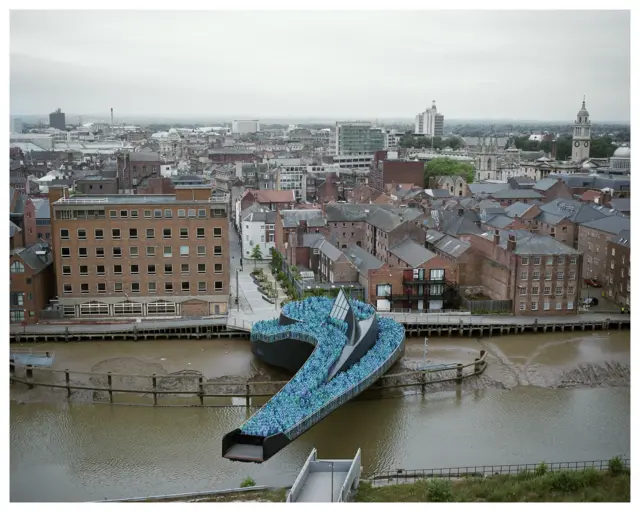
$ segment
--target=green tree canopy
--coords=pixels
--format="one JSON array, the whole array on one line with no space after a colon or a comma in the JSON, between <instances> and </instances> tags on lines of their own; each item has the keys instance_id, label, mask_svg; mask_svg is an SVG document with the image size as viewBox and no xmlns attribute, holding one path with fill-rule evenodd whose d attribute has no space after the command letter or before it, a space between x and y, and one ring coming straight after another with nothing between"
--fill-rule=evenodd
<instances>
[{"instance_id":1,"label":"green tree canopy","mask_svg":"<svg viewBox=\"0 0 640 512\"><path fill-rule=\"evenodd\" d=\"M470 163L457 161L446 157L440 157L430 161L425 165L424 182L426 188L429 188L429 179L444 176L461 176L468 183L472 183L474 179L474 168Z\"/></svg>"}]
</instances>

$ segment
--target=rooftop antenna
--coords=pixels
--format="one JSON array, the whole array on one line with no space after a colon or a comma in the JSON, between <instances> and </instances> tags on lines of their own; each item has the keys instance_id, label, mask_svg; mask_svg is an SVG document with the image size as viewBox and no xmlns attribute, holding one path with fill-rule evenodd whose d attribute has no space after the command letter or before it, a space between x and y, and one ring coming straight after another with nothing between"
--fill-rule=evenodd
<instances>
[{"instance_id":1,"label":"rooftop antenna","mask_svg":"<svg viewBox=\"0 0 640 512\"><path fill-rule=\"evenodd\" d=\"M113 108L110 109L111 117L111 127L113 130Z\"/></svg>"}]
</instances>

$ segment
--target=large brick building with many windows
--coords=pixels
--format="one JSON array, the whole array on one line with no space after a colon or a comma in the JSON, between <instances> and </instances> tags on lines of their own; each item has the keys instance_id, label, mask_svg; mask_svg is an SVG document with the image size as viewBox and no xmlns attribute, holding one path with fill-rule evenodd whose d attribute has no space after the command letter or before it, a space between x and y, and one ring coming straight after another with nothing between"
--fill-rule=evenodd
<instances>
[{"instance_id":1,"label":"large brick building with many windows","mask_svg":"<svg viewBox=\"0 0 640 512\"><path fill-rule=\"evenodd\" d=\"M117 195L69 197L67 188L50 189L53 246L58 299L65 316L80 318L166 316L202 316L226 313L229 299L228 197L214 197L209 186L177 186L174 195Z\"/></svg>"}]
</instances>

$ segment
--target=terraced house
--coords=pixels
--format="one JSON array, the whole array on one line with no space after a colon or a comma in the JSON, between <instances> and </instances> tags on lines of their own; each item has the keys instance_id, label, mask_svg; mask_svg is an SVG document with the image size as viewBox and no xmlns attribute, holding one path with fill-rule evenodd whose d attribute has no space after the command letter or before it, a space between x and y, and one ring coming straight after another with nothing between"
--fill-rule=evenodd
<instances>
[{"instance_id":1,"label":"terraced house","mask_svg":"<svg viewBox=\"0 0 640 512\"><path fill-rule=\"evenodd\" d=\"M229 297L228 196L213 196L210 186L177 186L174 195L98 195L69 197L68 188L51 188L49 196L52 216L52 234L58 302L64 316L77 318L202 316L226 313Z\"/></svg>"}]
</instances>

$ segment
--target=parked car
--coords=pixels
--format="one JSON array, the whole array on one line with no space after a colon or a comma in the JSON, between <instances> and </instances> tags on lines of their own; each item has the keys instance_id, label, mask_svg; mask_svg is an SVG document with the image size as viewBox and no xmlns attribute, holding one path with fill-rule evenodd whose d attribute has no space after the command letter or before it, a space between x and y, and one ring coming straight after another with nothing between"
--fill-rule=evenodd
<instances>
[{"instance_id":1,"label":"parked car","mask_svg":"<svg viewBox=\"0 0 640 512\"><path fill-rule=\"evenodd\" d=\"M597 298L593 297L588 297L583 300L583 305L586 306L597 306L599 301L598 300Z\"/></svg>"},{"instance_id":2,"label":"parked car","mask_svg":"<svg viewBox=\"0 0 640 512\"><path fill-rule=\"evenodd\" d=\"M603 286L596 280L592 279L585 279L585 284L586 284L591 287L600 288Z\"/></svg>"}]
</instances>

